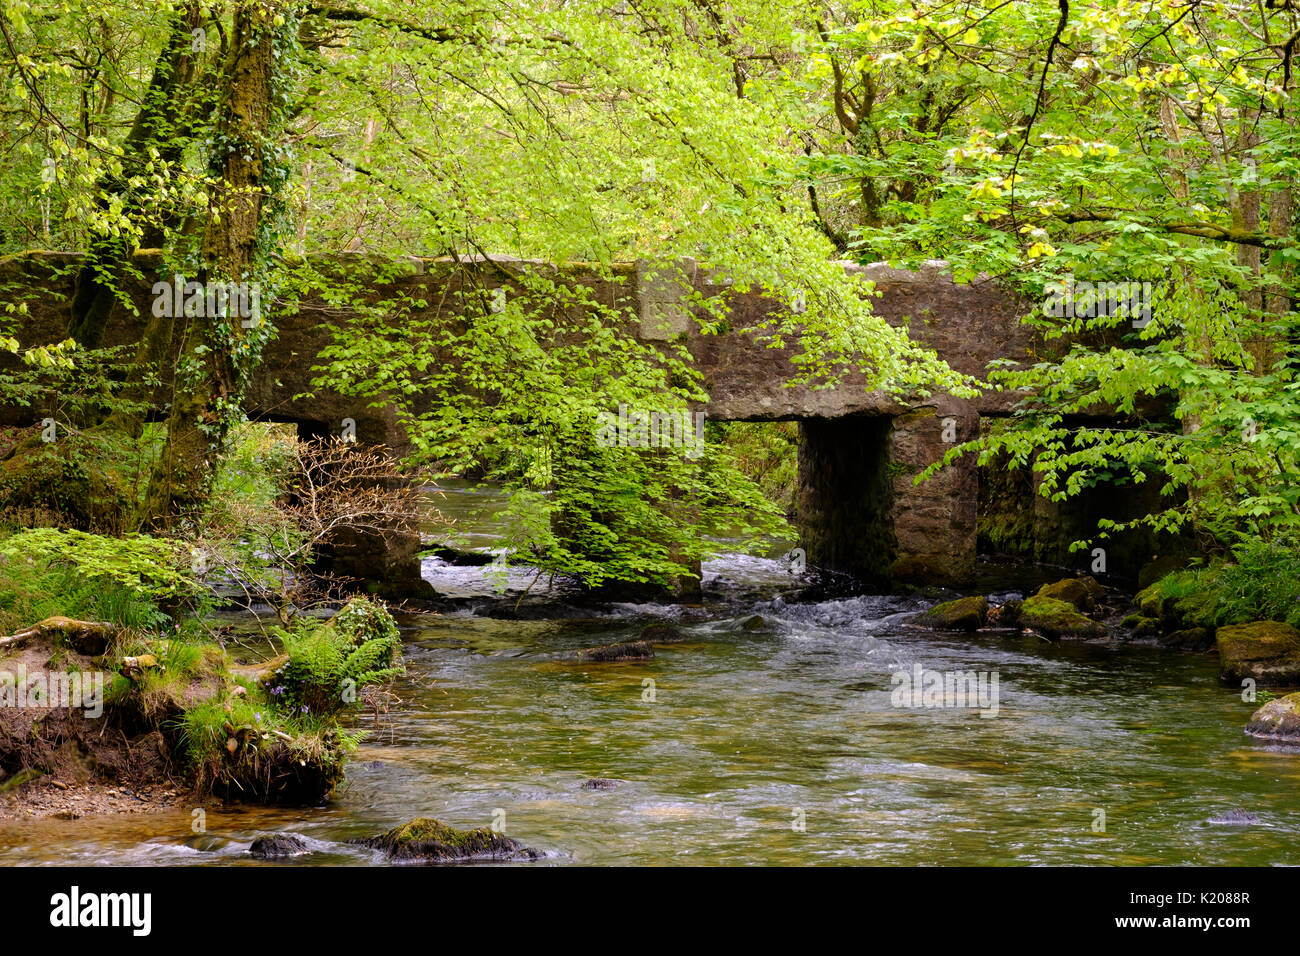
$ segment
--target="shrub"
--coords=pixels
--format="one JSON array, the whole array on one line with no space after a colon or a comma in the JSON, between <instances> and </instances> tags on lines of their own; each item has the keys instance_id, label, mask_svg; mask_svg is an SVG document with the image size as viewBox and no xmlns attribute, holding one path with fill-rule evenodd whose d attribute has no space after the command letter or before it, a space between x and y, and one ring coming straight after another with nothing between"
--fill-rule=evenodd
<instances>
[{"instance_id":1,"label":"shrub","mask_svg":"<svg viewBox=\"0 0 1300 956\"><path fill-rule=\"evenodd\" d=\"M383 683L403 672L400 662L401 643L396 623L383 604L366 597L356 597L330 621L299 619L291 630L279 629L287 659L270 682L270 693L282 709L325 717L336 713L357 701L357 693L361 687Z\"/></svg>"},{"instance_id":2,"label":"shrub","mask_svg":"<svg viewBox=\"0 0 1300 956\"><path fill-rule=\"evenodd\" d=\"M54 615L115 623L125 628L153 631L171 620L160 604L174 600L174 593L168 582L177 582L169 562L170 548L155 551L148 538L129 541L50 529L39 529L14 535L0 543L0 630L8 632Z\"/></svg>"},{"instance_id":3,"label":"shrub","mask_svg":"<svg viewBox=\"0 0 1300 956\"><path fill-rule=\"evenodd\" d=\"M794 514L798 487L798 424L793 422L728 422L712 426L744 475L757 484L764 496L786 515Z\"/></svg>"},{"instance_id":4,"label":"shrub","mask_svg":"<svg viewBox=\"0 0 1300 956\"><path fill-rule=\"evenodd\" d=\"M1294 625L1300 624L1300 550L1255 541L1238 547L1235 552L1235 563L1222 566L1214 577L1212 588L1215 596L1215 617L1218 624L1242 623L1259 620L1286 621Z\"/></svg>"},{"instance_id":5,"label":"shrub","mask_svg":"<svg viewBox=\"0 0 1300 956\"><path fill-rule=\"evenodd\" d=\"M0 554L13 561L45 562L48 566L70 568L91 582L110 582L148 601L196 595L201 591L189 570L191 550L180 541L140 534L112 537L75 530L62 530L54 528L34 528L18 532L0 544Z\"/></svg>"},{"instance_id":6,"label":"shrub","mask_svg":"<svg viewBox=\"0 0 1300 956\"><path fill-rule=\"evenodd\" d=\"M1161 605L1170 599L1177 603L1179 615L1188 626L1222 626L1264 620L1284 621L1300 628L1300 548L1251 541L1234 549L1234 561L1218 563L1210 567L1176 572L1166 576L1142 593L1156 598Z\"/></svg>"}]
</instances>

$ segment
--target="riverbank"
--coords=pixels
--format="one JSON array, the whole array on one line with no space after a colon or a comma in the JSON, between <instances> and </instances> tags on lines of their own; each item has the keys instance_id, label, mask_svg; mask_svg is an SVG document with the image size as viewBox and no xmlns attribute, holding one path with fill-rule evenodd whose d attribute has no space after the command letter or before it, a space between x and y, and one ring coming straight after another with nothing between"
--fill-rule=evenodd
<instances>
[{"instance_id":1,"label":"riverbank","mask_svg":"<svg viewBox=\"0 0 1300 956\"><path fill-rule=\"evenodd\" d=\"M179 789L177 784L162 783L137 786L106 786L100 782L70 785L56 779L46 779L31 782L12 792L0 795L0 821L14 821L36 819L78 820L87 817L115 814L149 814L180 807L193 808L201 806L189 789Z\"/></svg>"},{"instance_id":2,"label":"riverbank","mask_svg":"<svg viewBox=\"0 0 1300 956\"><path fill-rule=\"evenodd\" d=\"M103 582L91 600L63 594L64 607L104 612L104 620L84 620L57 614L29 624L0 639L0 812L11 818L54 815L69 818L98 813L157 810L182 800L195 807L210 798L309 806L325 802L343 778L345 762L361 735L342 720L348 713L385 704L381 686L401 672L401 642L396 624L383 603L359 595L327 617L304 617L267 633L270 657L240 664L246 653L205 616L171 618L147 600L124 605ZM7 619L24 619L51 573L32 561L0 567L0 583L9 586Z\"/></svg>"}]
</instances>

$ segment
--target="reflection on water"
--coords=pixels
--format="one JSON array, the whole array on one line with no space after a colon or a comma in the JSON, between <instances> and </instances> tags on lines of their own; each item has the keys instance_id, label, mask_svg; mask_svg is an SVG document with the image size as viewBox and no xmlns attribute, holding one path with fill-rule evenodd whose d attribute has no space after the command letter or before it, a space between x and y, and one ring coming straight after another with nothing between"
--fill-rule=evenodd
<instances>
[{"instance_id":1,"label":"reflection on water","mask_svg":"<svg viewBox=\"0 0 1300 956\"><path fill-rule=\"evenodd\" d=\"M463 828L487 825L503 809L509 834L547 853L548 863L933 864L1300 864L1300 755L1250 742L1241 729L1252 707L1218 682L1214 659L1139 648L1064 645L1007 635L946 636L910 629L902 617L929 602L897 596L862 596L796 604L791 574L775 559L728 557L705 568L710 591L705 607L621 606L577 620L494 620L465 611L405 618L409 673L397 689L406 705L365 744L350 768L346 788L328 808L302 810L208 809L206 835L194 836L189 812L0 826L0 863L253 864L245 850L256 833L278 829L305 835L317 851L298 864L377 863L371 852L342 843L424 814ZM902 709L891 706L891 673L917 664L936 671L996 671L1000 676L1000 711L993 720L966 709ZM654 661L597 665L560 662L561 651L633 637L652 617L672 617L689 640L657 648ZM425 570L439 589L483 594L486 569L454 568L432 561ZM1208 819L1236 806L1256 814L1261 823L1245 828L1210 824ZM591 776L620 781L613 789L582 789ZM1098 809L1105 812L1105 833L1093 832Z\"/></svg>"}]
</instances>

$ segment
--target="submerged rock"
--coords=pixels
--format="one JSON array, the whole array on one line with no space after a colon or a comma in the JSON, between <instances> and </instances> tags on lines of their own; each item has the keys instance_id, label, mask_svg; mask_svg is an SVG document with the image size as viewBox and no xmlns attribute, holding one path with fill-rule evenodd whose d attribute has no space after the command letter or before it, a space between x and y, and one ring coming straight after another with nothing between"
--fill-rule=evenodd
<instances>
[{"instance_id":1,"label":"submerged rock","mask_svg":"<svg viewBox=\"0 0 1300 956\"><path fill-rule=\"evenodd\" d=\"M1036 596L1064 601L1074 606L1075 609L1082 612L1091 611L1104 596L1105 592L1101 585L1091 577L1085 576L1077 578L1069 578L1041 587Z\"/></svg>"},{"instance_id":2,"label":"submerged rock","mask_svg":"<svg viewBox=\"0 0 1300 956\"><path fill-rule=\"evenodd\" d=\"M1240 826L1249 826L1261 822L1259 817L1240 808L1236 808L1211 817L1208 822L1212 824Z\"/></svg>"},{"instance_id":3,"label":"submerged rock","mask_svg":"<svg viewBox=\"0 0 1300 956\"><path fill-rule=\"evenodd\" d=\"M304 838L294 834L277 834L261 835L253 841L249 849L250 855L256 858L270 860L290 858L311 853Z\"/></svg>"},{"instance_id":4,"label":"submerged rock","mask_svg":"<svg viewBox=\"0 0 1300 956\"><path fill-rule=\"evenodd\" d=\"M203 852L217 852L226 846L228 841L221 837L211 834L204 833L191 836L182 841L184 846Z\"/></svg>"},{"instance_id":5,"label":"submerged rock","mask_svg":"<svg viewBox=\"0 0 1300 956\"><path fill-rule=\"evenodd\" d=\"M1244 678L1251 678L1264 685L1283 686L1300 684L1300 631L1285 623L1273 621L1261 621L1248 624L1230 625L1219 628L1216 637L1223 679L1235 683Z\"/></svg>"},{"instance_id":6,"label":"submerged rock","mask_svg":"<svg viewBox=\"0 0 1300 956\"><path fill-rule=\"evenodd\" d=\"M638 641L654 644L664 644L685 642L691 640L691 636L687 634L673 624L665 622L656 622L648 625L641 631L638 637Z\"/></svg>"},{"instance_id":7,"label":"submerged rock","mask_svg":"<svg viewBox=\"0 0 1300 956\"><path fill-rule=\"evenodd\" d=\"M598 646L584 649L564 655L564 659L587 663L603 663L654 659L654 649L647 641L641 640Z\"/></svg>"},{"instance_id":8,"label":"submerged rock","mask_svg":"<svg viewBox=\"0 0 1300 956\"><path fill-rule=\"evenodd\" d=\"M1080 613L1073 604L1059 599L1040 595L1027 598L1021 606L1017 622L1019 626L1034 630L1053 640L1102 637L1107 632L1101 625Z\"/></svg>"},{"instance_id":9,"label":"submerged rock","mask_svg":"<svg viewBox=\"0 0 1300 956\"><path fill-rule=\"evenodd\" d=\"M973 596L942 603L916 616L911 622L921 626L940 630L973 631L984 625L988 617L989 609L987 599L982 596Z\"/></svg>"},{"instance_id":10,"label":"submerged rock","mask_svg":"<svg viewBox=\"0 0 1300 956\"><path fill-rule=\"evenodd\" d=\"M740 629L749 632L753 632L766 629L769 626L766 620L759 614L753 614L739 621L738 625Z\"/></svg>"},{"instance_id":11,"label":"submerged rock","mask_svg":"<svg viewBox=\"0 0 1300 956\"><path fill-rule=\"evenodd\" d=\"M1300 744L1300 693L1293 693L1267 702L1254 713L1247 724L1245 732L1253 737L1284 742Z\"/></svg>"},{"instance_id":12,"label":"submerged rock","mask_svg":"<svg viewBox=\"0 0 1300 956\"><path fill-rule=\"evenodd\" d=\"M607 778L590 778L581 785L581 789L588 790L610 790L615 788L619 785L620 781Z\"/></svg>"},{"instance_id":13,"label":"submerged rock","mask_svg":"<svg viewBox=\"0 0 1300 956\"><path fill-rule=\"evenodd\" d=\"M532 860L540 857L539 853L511 838L485 827L469 831L459 831L431 818L416 818L381 835L353 842L384 852L390 860L429 863L521 860Z\"/></svg>"}]
</instances>

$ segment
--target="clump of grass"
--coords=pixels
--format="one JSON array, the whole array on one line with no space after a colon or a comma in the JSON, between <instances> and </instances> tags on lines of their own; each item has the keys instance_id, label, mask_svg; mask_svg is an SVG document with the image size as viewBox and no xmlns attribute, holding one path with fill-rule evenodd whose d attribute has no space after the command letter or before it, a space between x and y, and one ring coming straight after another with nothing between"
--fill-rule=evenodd
<instances>
[{"instance_id":1,"label":"clump of grass","mask_svg":"<svg viewBox=\"0 0 1300 956\"><path fill-rule=\"evenodd\" d=\"M1220 561L1210 566L1175 572L1159 580L1147 591L1162 600L1176 600L1185 618L1203 626L1222 626L1264 620L1283 621L1300 628L1300 548L1253 541L1236 549L1231 560Z\"/></svg>"},{"instance_id":2,"label":"clump of grass","mask_svg":"<svg viewBox=\"0 0 1300 956\"><path fill-rule=\"evenodd\" d=\"M1214 572L1208 569L1202 568L1174 572L1162 578L1153 586L1155 594L1162 599L1170 598L1179 599L1207 590L1214 577Z\"/></svg>"},{"instance_id":3,"label":"clump of grass","mask_svg":"<svg viewBox=\"0 0 1300 956\"><path fill-rule=\"evenodd\" d=\"M51 616L61 615L73 618L111 622L125 628L153 629L168 619L156 603L113 582L89 580L69 569L52 566L50 562L11 559L0 565L0 630L8 633Z\"/></svg>"},{"instance_id":4,"label":"clump of grass","mask_svg":"<svg viewBox=\"0 0 1300 956\"><path fill-rule=\"evenodd\" d=\"M253 697L251 692L246 696L233 696L197 704L186 710L181 722L180 745L196 776L196 788L201 792L257 798L271 802L310 803L326 798L342 779L347 757L356 749L362 734L344 732L333 719L287 713L265 698Z\"/></svg>"}]
</instances>

